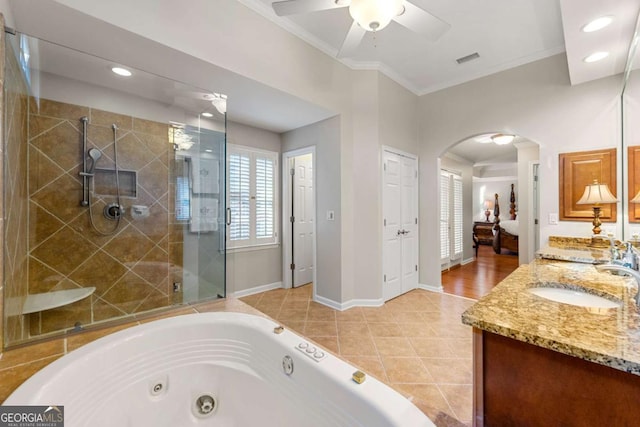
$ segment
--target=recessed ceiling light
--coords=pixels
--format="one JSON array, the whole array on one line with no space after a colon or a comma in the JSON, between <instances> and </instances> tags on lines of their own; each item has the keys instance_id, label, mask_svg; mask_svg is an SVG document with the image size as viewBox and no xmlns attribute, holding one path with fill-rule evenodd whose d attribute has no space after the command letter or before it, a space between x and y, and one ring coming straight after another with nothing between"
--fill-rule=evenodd
<instances>
[{"instance_id":1,"label":"recessed ceiling light","mask_svg":"<svg viewBox=\"0 0 640 427\"><path fill-rule=\"evenodd\" d=\"M204 151L208 153L212 153L214 151L210 149L205 149Z\"/></svg>"},{"instance_id":2,"label":"recessed ceiling light","mask_svg":"<svg viewBox=\"0 0 640 427\"><path fill-rule=\"evenodd\" d=\"M204 112L200 114L204 117L208 117L207 118L213 117L213 114L209 112Z\"/></svg>"},{"instance_id":3,"label":"recessed ceiling light","mask_svg":"<svg viewBox=\"0 0 640 427\"><path fill-rule=\"evenodd\" d=\"M609 56L609 52L602 51L600 52L596 52L589 55L582 60L587 63L591 63L599 61Z\"/></svg>"},{"instance_id":4,"label":"recessed ceiling light","mask_svg":"<svg viewBox=\"0 0 640 427\"><path fill-rule=\"evenodd\" d=\"M604 28L610 24L613 20L613 16L605 16L594 19L582 27L582 31L587 33L597 31Z\"/></svg>"},{"instance_id":5,"label":"recessed ceiling light","mask_svg":"<svg viewBox=\"0 0 640 427\"><path fill-rule=\"evenodd\" d=\"M112 67L111 70L116 74L121 76L128 77L132 75L132 72L124 68L120 67Z\"/></svg>"}]
</instances>

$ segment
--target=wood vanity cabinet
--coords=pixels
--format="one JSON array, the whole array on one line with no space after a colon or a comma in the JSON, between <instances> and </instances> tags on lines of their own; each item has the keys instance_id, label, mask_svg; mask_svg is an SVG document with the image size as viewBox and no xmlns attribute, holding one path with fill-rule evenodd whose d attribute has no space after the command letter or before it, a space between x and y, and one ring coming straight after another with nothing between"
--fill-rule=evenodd
<instances>
[{"instance_id":1,"label":"wood vanity cabinet","mask_svg":"<svg viewBox=\"0 0 640 427\"><path fill-rule=\"evenodd\" d=\"M547 426L640 426L640 376L632 374L489 332L474 329L474 426L505 426L530 427Z\"/></svg>"},{"instance_id":2,"label":"wood vanity cabinet","mask_svg":"<svg viewBox=\"0 0 640 427\"><path fill-rule=\"evenodd\" d=\"M479 221L474 223L473 228L473 234L477 237L479 244L487 245L492 246L494 238L493 230L494 222L483 222Z\"/></svg>"}]
</instances>

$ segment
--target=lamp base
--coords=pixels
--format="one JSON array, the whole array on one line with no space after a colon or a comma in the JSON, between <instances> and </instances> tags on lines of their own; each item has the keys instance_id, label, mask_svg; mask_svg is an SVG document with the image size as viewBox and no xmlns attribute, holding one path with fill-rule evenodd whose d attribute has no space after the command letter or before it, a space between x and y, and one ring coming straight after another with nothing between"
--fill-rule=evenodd
<instances>
[{"instance_id":1,"label":"lamp base","mask_svg":"<svg viewBox=\"0 0 640 427\"><path fill-rule=\"evenodd\" d=\"M592 230L594 235L597 235L601 233L601 227L600 229L601 224L600 215L601 210L600 206L593 206L594 216L593 223L592 221L593 226L594 226Z\"/></svg>"},{"instance_id":2,"label":"lamp base","mask_svg":"<svg viewBox=\"0 0 640 427\"><path fill-rule=\"evenodd\" d=\"M486 222L490 222L490 218L489 220L490 214L491 213L487 208L486 212L485 210Z\"/></svg>"}]
</instances>

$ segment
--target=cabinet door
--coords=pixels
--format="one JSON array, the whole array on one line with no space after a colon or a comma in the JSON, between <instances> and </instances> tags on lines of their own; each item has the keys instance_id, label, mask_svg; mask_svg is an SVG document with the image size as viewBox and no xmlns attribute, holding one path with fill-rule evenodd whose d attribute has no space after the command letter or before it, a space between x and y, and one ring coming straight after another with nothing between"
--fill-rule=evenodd
<instances>
[{"instance_id":1,"label":"cabinet door","mask_svg":"<svg viewBox=\"0 0 640 427\"><path fill-rule=\"evenodd\" d=\"M600 184L607 184L611 192L615 195L617 191L616 172L616 148L584 152L564 153L559 154L559 170L560 220L575 221L593 221L593 205L578 205L577 202L583 194L586 186L597 180ZM602 205L600 218L602 222L615 222L617 213L616 203Z\"/></svg>"}]
</instances>

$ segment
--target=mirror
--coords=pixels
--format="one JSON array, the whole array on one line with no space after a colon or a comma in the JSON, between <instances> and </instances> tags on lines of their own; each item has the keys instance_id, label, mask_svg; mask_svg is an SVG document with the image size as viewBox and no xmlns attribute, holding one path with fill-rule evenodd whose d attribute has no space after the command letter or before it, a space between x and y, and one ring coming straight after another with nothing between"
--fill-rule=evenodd
<instances>
[{"instance_id":1,"label":"mirror","mask_svg":"<svg viewBox=\"0 0 640 427\"><path fill-rule=\"evenodd\" d=\"M640 244L640 203L633 203L629 202L640 192L640 122L638 118L640 114L640 70L634 68L634 63L636 68L640 65L640 61L637 57L640 53L637 47L640 36L640 14L639 14L628 53L624 75L621 95L622 117L622 165L623 181L622 186L623 236L623 240L637 240Z\"/></svg>"}]
</instances>

